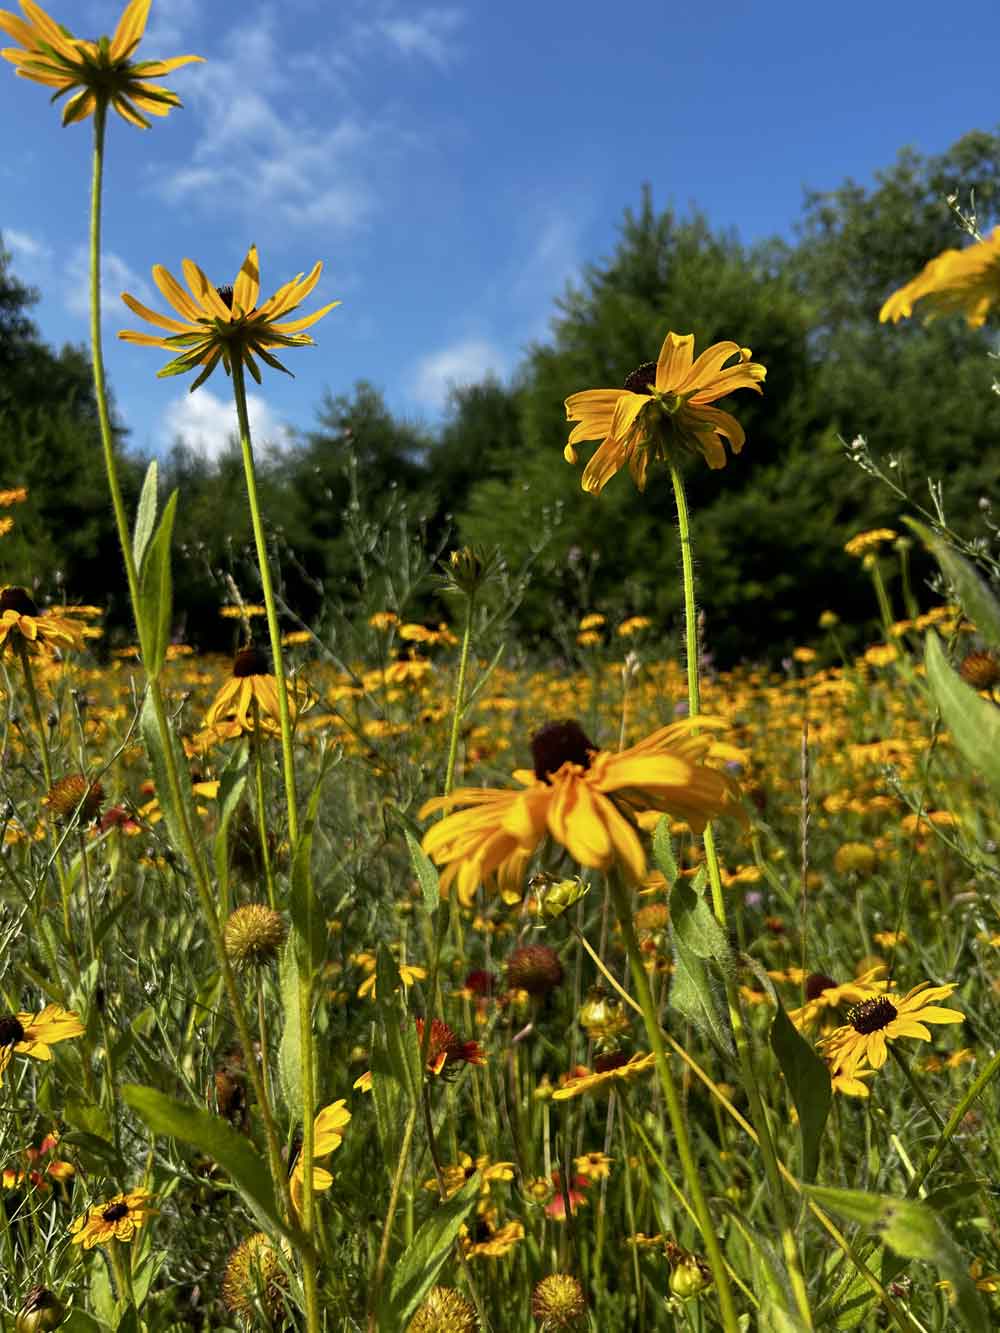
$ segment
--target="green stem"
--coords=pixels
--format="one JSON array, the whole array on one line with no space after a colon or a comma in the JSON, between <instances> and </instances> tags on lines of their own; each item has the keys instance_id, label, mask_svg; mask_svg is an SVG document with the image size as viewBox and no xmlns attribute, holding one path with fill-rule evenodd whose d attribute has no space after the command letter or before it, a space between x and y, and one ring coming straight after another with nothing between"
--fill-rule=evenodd
<instances>
[{"instance_id":1,"label":"green stem","mask_svg":"<svg viewBox=\"0 0 1000 1333\"><path fill-rule=\"evenodd\" d=\"M53 773L49 748L26 643L22 635L15 633L18 654L21 664L32 716L39 739L43 770L47 791L51 791L53 784Z\"/></svg>"},{"instance_id":2,"label":"green stem","mask_svg":"<svg viewBox=\"0 0 1000 1333\"><path fill-rule=\"evenodd\" d=\"M418 1115L418 1105L414 1102L411 1106L405 1125L398 1158L391 1182L390 1194L372 1286L368 1323L369 1333L377 1333L378 1297L382 1289L392 1234L392 1228L401 1187L409 1159L409 1154Z\"/></svg>"},{"instance_id":3,"label":"green stem","mask_svg":"<svg viewBox=\"0 0 1000 1333\"><path fill-rule=\"evenodd\" d=\"M253 729L250 739L250 744L252 752L255 782L255 796L258 832L269 905L272 911L278 910L275 883L268 842L268 832L266 822L265 797L260 724L260 713L258 701L255 696L251 702Z\"/></svg>"},{"instance_id":4,"label":"green stem","mask_svg":"<svg viewBox=\"0 0 1000 1333\"><path fill-rule=\"evenodd\" d=\"M447 762L444 795L449 795L453 787L459 736L464 707L465 687L470 651L474 603L474 596L470 593L467 598L466 618L461 649Z\"/></svg>"},{"instance_id":5,"label":"green stem","mask_svg":"<svg viewBox=\"0 0 1000 1333\"><path fill-rule=\"evenodd\" d=\"M291 855L294 860L298 842L298 826L292 727L278 618L259 500L247 404L243 362L238 347L231 357L232 378L244 467L245 482L268 626L279 707L283 774L286 798ZM298 1009L300 1040L303 1113L303 1139L301 1152L303 1167L301 1224L306 1236L311 1238L314 1227L314 1120L316 1101L312 1021L312 963L308 955L300 963L298 971ZM317 1269L314 1251L302 1254L303 1285L308 1333L318 1333L321 1325ZM306 922L307 939L312 923Z\"/></svg>"},{"instance_id":6,"label":"green stem","mask_svg":"<svg viewBox=\"0 0 1000 1333\"><path fill-rule=\"evenodd\" d=\"M919 1190L934 1167L957 1130L970 1107L1000 1070L1000 1050L992 1058L982 1072L969 1087L949 1116L940 1133L937 1141L929 1151L923 1165L911 1181L906 1191L907 1197L912 1198Z\"/></svg>"},{"instance_id":7,"label":"green stem","mask_svg":"<svg viewBox=\"0 0 1000 1333\"><path fill-rule=\"evenodd\" d=\"M783 1187L767 1115L756 1076L751 1048L743 1020L735 978L727 973L725 979L728 1010L753 1123L757 1132L762 1160L798 1313L807 1330L813 1327L808 1295L796 1239L788 1220ZM683 478L677 467L671 463L670 471L677 511L682 558L686 656L690 717L698 716L701 707L694 573L690 523ZM704 829L703 840L715 916L724 929L729 930L719 862L712 828L709 823Z\"/></svg>"},{"instance_id":8,"label":"green stem","mask_svg":"<svg viewBox=\"0 0 1000 1333\"><path fill-rule=\"evenodd\" d=\"M612 869L606 876L625 944L637 999L642 1013L648 1039L655 1056L660 1083L690 1201L697 1220L718 1295L723 1328L731 1333L740 1328L732 1290L718 1238L695 1162L680 1099L669 1064L635 930L627 894L617 871Z\"/></svg>"},{"instance_id":9,"label":"green stem","mask_svg":"<svg viewBox=\"0 0 1000 1333\"><path fill-rule=\"evenodd\" d=\"M263 1118L272 1180L282 1200L287 1218L292 1216L289 1186L274 1118L258 1071L249 1023L226 951L209 880L182 794L170 727L159 680L147 674L147 686L153 706L166 769L170 798L177 813L183 845L181 849L191 869L243 1053L245 1064ZM99 98L95 111L89 247L91 353L103 459L144 666L150 661L140 607L138 574L119 480L106 391L101 332L100 262L104 143L108 103Z\"/></svg>"}]
</instances>

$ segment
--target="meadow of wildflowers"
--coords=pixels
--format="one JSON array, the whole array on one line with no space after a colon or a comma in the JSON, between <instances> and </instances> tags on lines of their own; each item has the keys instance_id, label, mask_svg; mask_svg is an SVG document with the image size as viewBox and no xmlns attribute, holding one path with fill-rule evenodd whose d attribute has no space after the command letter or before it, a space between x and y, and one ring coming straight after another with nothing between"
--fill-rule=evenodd
<instances>
[{"instance_id":1,"label":"meadow of wildflowers","mask_svg":"<svg viewBox=\"0 0 1000 1333\"><path fill-rule=\"evenodd\" d=\"M256 247L226 287L186 259L181 280L152 264L168 314L122 297L153 332L123 331L124 340L172 353L161 374L231 382L259 573L259 604L232 591L233 655L200 656L172 638L171 535L178 496L161 497L154 463L132 514L118 480L100 348L102 175L109 110L137 127L180 106L159 80L193 57L140 56L151 0L130 0L111 39L79 40L28 0L20 16L0 11L17 73L66 97L63 122L92 121L91 344L107 481L131 597L135 642L106 652L100 605L55 605L26 570L0 592L0 983L1 1320L19 1330L308 1329L469 1333L475 1330L985 1330L998 1325L998 860L1000 608L989 586L997 567L932 512L856 535L846 548L868 571L883 633L859 655L843 654L834 588L815 635L778 669L706 665L697 609L698 514L687 507L686 468L721 468L745 444L738 391L766 392L767 352L727 340L705 347L666 327L657 360L623 372L623 388L581 386L567 401L564 440L567 488L672 488L685 610L683 656L674 661L666 629L643 616L584 615L561 662L530 661L502 641L513 590L499 552L462 547L411 572L410 588L435 580L450 621L409 620L405 594L364 608L330 645L278 605L259 498L244 383L302 345L333 305L302 313L322 265L289 278L263 304ZM925 301L938 315L980 322L998 293L994 238L939 255L884 306L887 322ZM908 550L920 541L942 570L938 603L921 610L908 581ZM0 491L3 533L30 495ZM879 472L862 442L855 462Z\"/></svg>"}]
</instances>

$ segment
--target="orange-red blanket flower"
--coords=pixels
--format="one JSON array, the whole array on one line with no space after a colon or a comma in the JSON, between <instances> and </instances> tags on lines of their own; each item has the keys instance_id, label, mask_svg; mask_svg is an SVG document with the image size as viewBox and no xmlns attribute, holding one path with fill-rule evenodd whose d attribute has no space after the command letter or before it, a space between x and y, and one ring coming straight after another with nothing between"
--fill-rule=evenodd
<instances>
[{"instance_id":1,"label":"orange-red blanket flower","mask_svg":"<svg viewBox=\"0 0 1000 1333\"><path fill-rule=\"evenodd\" d=\"M646 362L628 376L622 389L590 389L572 395L564 401L568 420L577 422L563 453L569 463L577 462L576 446L580 441L602 439L581 475L583 489L596 494L626 463L639 490L645 489L649 462L676 458L677 451L702 454L712 469L724 468L727 456L721 439L728 439L734 453L740 452L746 436L733 416L710 405L738 389L749 388L759 392L767 368L751 360L751 350L729 340L712 345L694 361L694 336L667 333L657 362ZM737 362L723 369L725 362L735 356Z\"/></svg>"},{"instance_id":2,"label":"orange-red blanket flower","mask_svg":"<svg viewBox=\"0 0 1000 1333\"><path fill-rule=\"evenodd\" d=\"M496 882L502 892L517 893L532 855L547 834L567 849L580 865L605 870L618 863L637 883L647 875L646 859L635 821L645 811L671 812L700 832L711 817L732 814L742 817L735 781L701 762L713 742L709 730L726 725L718 718L697 717L658 730L634 746L620 752L601 751L589 741L576 721L550 723L532 738L533 769L514 772L523 789L462 788L424 804L421 817L459 805L469 808L451 813L430 828L423 838L423 850L445 869L440 881L443 893L455 882L461 904L470 906L479 885Z\"/></svg>"}]
</instances>

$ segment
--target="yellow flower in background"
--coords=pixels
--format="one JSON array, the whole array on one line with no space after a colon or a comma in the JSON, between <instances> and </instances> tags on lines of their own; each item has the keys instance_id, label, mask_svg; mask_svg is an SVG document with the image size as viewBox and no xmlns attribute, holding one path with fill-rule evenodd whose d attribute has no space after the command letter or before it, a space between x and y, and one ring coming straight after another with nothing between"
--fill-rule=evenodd
<instances>
[{"instance_id":1,"label":"yellow flower in background","mask_svg":"<svg viewBox=\"0 0 1000 1333\"><path fill-rule=\"evenodd\" d=\"M157 1212L148 1206L154 1196L144 1188L127 1193L119 1193L105 1203L88 1208L87 1212L70 1223L73 1245L82 1245L86 1251L114 1240L127 1243L132 1240L137 1229L143 1226L148 1218Z\"/></svg>"},{"instance_id":2,"label":"yellow flower in background","mask_svg":"<svg viewBox=\"0 0 1000 1333\"><path fill-rule=\"evenodd\" d=\"M114 36L93 41L76 39L32 0L19 0L24 18L0 9L0 27L20 44L20 48L4 48L0 54L14 65L18 75L54 89L53 101L77 89L63 111L63 126L88 118L100 104L109 105L127 122L146 129L151 125L143 113L163 117L181 104L175 92L146 80L159 78L188 63L202 61L200 56L186 55L163 60L132 60L147 25L151 0L130 0L119 20Z\"/></svg>"},{"instance_id":3,"label":"yellow flower in background","mask_svg":"<svg viewBox=\"0 0 1000 1333\"><path fill-rule=\"evenodd\" d=\"M1000 225L993 230L991 236L961 250L949 249L932 259L916 277L892 294L882 306L879 317L880 322L896 322L911 315L915 303L927 301L929 320L943 313L963 313L970 328L981 328L992 304L1000 298Z\"/></svg>"},{"instance_id":4,"label":"yellow flower in background","mask_svg":"<svg viewBox=\"0 0 1000 1333\"><path fill-rule=\"evenodd\" d=\"M829 1016L828 1011L847 1005L854 1005L877 996L887 990L889 983L884 980L885 968L880 964L852 981L838 984L833 978L819 973L809 975L804 982L805 1002L803 1006L788 1012L788 1019L801 1031L809 1031L818 1026L823 1019Z\"/></svg>"},{"instance_id":5,"label":"yellow flower in background","mask_svg":"<svg viewBox=\"0 0 1000 1333\"><path fill-rule=\"evenodd\" d=\"M13 584L0 589L0 652L7 643L17 650L23 643L29 650L52 652L58 648L83 648L83 631L79 625L49 611L41 612L25 588Z\"/></svg>"},{"instance_id":6,"label":"yellow flower in background","mask_svg":"<svg viewBox=\"0 0 1000 1333\"><path fill-rule=\"evenodd\" d=\"M304 317L289 321L285 319L311 294L322 272L322 263L318 261L308 275L299 274L258 307L260 288L259 264L256 246L251 246L232 287L216 287L193 261L184 258L182 265L190 296L162 265L153 265L152 276L160 291L182 319L162 315L147 308L128 293L122 293L122 299L135 314L171 335L166 337L127 330L119 331L118 338L145 346L160 347L179 354L157 373L159 378L177 375L202 367L190 391L200 386L222 361L228 375L235 359L244 364L259 385L262 379L254 355L273 368L290 374L268 348L313 346L313 339L303 331L341 303L337 300Z\"/></svg>"},{"instance_id":7,"label":"yellow flower in background","mask_svg":"<svg viewBox=\"0 0 1000 1333\"><path fill-rule=\"evenodd\" d=\"M848 541L843 548L848 555L859 557L879 548L884 543L893 541L897 538L897 534L894 530L883 528L861 532Z\"/></svg>"},{"instance_id":8,"label":"yellow flower in background","mask_svg":"<svg viewBox=\"0 0 1000 1333\"><path fill-rule=\"evenodd\" d=\"M710 818L728 814L742 818L738 786L731 778L701 763L712 744L710 729L724 725L719 719L697 717L658 730L634 746L619 752L602 751L592 744L575 721L552 722L533 735L531 745L534 768L513 773L523 791L467 787L425 803L420 818L461 804L469 808L448 815L425 833L422 847L437 864L446 867L440 881L444 894L455 881L461 904L470 906L480 884L497 880L502 892L517 891L532 854L548 834L581 865L607 871L617 862L636 883L646 878L646 859L635 822L642 812L670 811L700 832Z\"/></svg>"},{"instance_id":9,"label":"yellow flower in background","mask_svg":"<svg viewBox=\"0 0 1000 1333\"><path fill-rule=\"evenodd\" d=\"M319 1111L314 1121L314 1162L328 1156L340 1146L343 1140L342 1130L352 1118L352 1113L346 1109L346 1103L343 1098ZM300 1154L291 1173L290 1190L293 1207L297 1214L301 1215L304 1185L304 1163ZM312 1169L313 1191L317 1193L329 1190L334 1180L330 1172L314 1164Z\"/></svg>"},{"instance_id":10,"label":"yellow flower in background","mask_svg":"<svg viewBox=\"0 0 1000 1333\"><path fill-rule=\"evenodd\" d=\"M651 1053L644 1055L636 1054L627 1060L622 1052L613 1052L596 1058L594 1071L584 1070L569 1077L564 1084L552 1093L553 1100L565 1100L591 1092L596 1092L609 1085L619 1082L628 1082L650 1071L655 1063L655 1055Z\"/></svg>"},{"instance_id":11,"label":"yellow flower in background","mask_svg":"<svg viewBox=\"0 0 1000 1333\"><path fill-rule=\"evenodd\" d=\"M25 1011L0 1017L0 1076L1 1078L14 1054L24 1055L37 1060L48 1061L52 1059L51 1046L66 1040L83 1035L85 1029L77 1014L56 1004L48 1004L37 1016Z\"/></svg>"},{"instance_id":12,"label":"yellow flower in background","mask_svg":"<svg viewBox=\"0 0 1000 1333\"><path fill-rule=\"evenodd\" d=\"M253 732L256 725L264 734L277 734L280 729L280 714L276 678L270 671L267 655L253 646L247 646L236 655L231 676L217 692L205 716L204 725L206 730L217 729L221 738ZM300 682L291 682L288 697L289 710L293 724L298 714L310 706L314 699Z\"/></svg>"},{"instance_id":13,"label":"yellow flower in background","mask_svg":"<svg viewBox=\"0 0 1000 1333\"><path fill-rule=\"evenodd\" d=\"M935 987L924 981L904 996L894 993L887 993L862 1001L849 1011L847 1024L836 1029L817 1043L832 1066L851 1079L865 1063L877 1070L884 1065L888 1055L887 1042L903 1037L911 1037L926 1041L932 1040L927 1024L952 1024L964 1021L964 1015L959 1011L939 1006L934 1002L951 996L956 986L952 983Z\"/></svg>"},{"instance_id":14,"label":"yellow flower in background","mask_svg":"<svg viewBox=\"0 0 1000 1333\"><path fill-rule=\"evenodd\" d=\"M6 508L16 504L24 503L27 499L28 493L27 488L22 487L4 490L0 490L0 508Z\"/></svg>"},{"instance_id":15,"label":"yellow flower in background","mask_svg":"<svg viewBox=\"0 0 1000 1333\"><path fill-rule=\"evenodd\" d=\"M724 468L727 459L721 439L728 439L734 453L740 452L746 437L735 417L709 405L738 389L749 388L759 392L767 368L751 360L751 350L729 341L713 344L694 361L694 336L669 333L663 342L658 361L644 363L628 376L623 389L593 389L574 394L565 400L567 419L576 423L563 454L570 463L578 461L575 447L580 441L603 439L582 473L582 488L598 495L608 480L627 464L638 489L645 489L649 461L669 461L677 451L702 454L712 469ZM725 362L735 356L737 362L723 369Z\"/></svg>"}]
</instances>

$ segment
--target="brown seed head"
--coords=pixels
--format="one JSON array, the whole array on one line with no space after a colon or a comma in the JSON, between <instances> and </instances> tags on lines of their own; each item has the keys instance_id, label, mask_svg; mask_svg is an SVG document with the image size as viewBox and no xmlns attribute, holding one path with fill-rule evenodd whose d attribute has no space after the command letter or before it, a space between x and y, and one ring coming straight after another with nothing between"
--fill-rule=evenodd
<instances>
[{"instance_id":1,"label":"brown seed head","mask_svg":"<svg viewBox=\"0 0 1000 1333\"><path fill-rule=\"evenodd\" d=\"M79 807L81 823L91 822L99 816L104 794L102 786L97 782L90 782L81 774L70 774L55 782L45 797L45 802L54 817L59 820L67 820Z\"/></svg>"},{"instance_id":2,"label":"brown seed head","mask_svg":"<svg viewBox=\"0 0 1000 1333\"><path fill-rule=\"evenodd\" d=\"M569 1274L554 1274L540 1280L535 1286L532 1296L532 1315L544 1330L564 1330L581 1328L586 1317L587 1303L580 1282Z\"/></svg>"},{"instance_id":3,"label":"brown seed head","mask_svg":"<svg viewBox=\"0 0 1000 1333\"><path fill-rule=\"evenodd\" d=\"M474 1307L464 1295L456 1289L443 1286L433 1286L408 1324L406 1333L475 1333L479 1326Z\"/></svg>"},{"instance_id":4,"label":"brown seed head","mask_svg":"<svg viewBox=\"0 0 1000 1333\"><path fill-rule=\"evenodd\" d=\"M226 922L224 929L224 939L226 954L237 967L264 966L275 958L283 943L286 935L286 926L281 914L261 904L250 904L233 910Z\"/></svg>"},{"instance_id":5,"label":"brown seed head","mask_svg":"<svg viewBox=\"0 0 1000 1333\"><path fill-rule=\"evenodd\" d=\"M961 677L976 690L988 690L1000 681L1000 661L991 653L983 651L969 652L962 662L959 669Z\"/></svg>"},{"instance_id":6,"label":"brown seed head","mask_svg":"<svg viewBox=\"0 0 1000 1333\"><path fill-rule=\"evenodd\" d=\"M261 1310L272 1324L280 1323L284 1308L283 1293L287 1285L287 1278L277 1253L266 1233L258 1232L252 1234L232 1250L228 1259L222 1283L222 1296L227 1309L241 1317L248 1328L258 1324Z\"/></svg>"},{"instance_id":7,"label":"brown seed head","mask_svg":"<svg viewBox=\"0 0 1000 1333\"><path fill-rule=\"evenodd\" d=\"M543 996L559 985L563 978L563 969L555 949L541 945L526 945L515 949L509 956L507 962L507 980L510 987L527 991L531 996Z\"/></svg>"}]
</instances>

